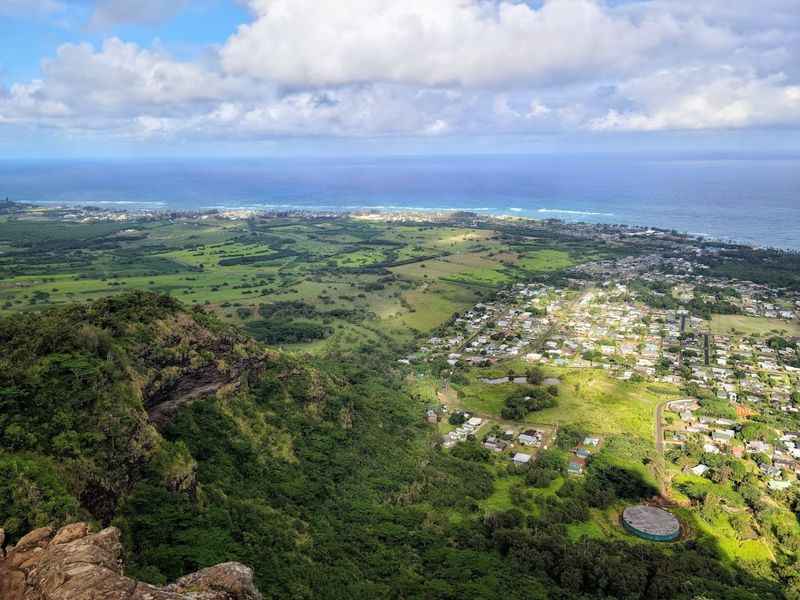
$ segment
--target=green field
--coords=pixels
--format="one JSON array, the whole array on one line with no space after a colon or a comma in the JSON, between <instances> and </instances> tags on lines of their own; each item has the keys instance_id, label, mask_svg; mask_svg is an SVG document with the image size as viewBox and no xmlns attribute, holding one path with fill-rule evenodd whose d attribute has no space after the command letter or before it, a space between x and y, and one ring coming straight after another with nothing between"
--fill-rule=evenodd
<instances>
[{"instance_id":1,"label":"green field","mask_svg":"<svg viewBox=\"0 0 800 600\"><path fill-rule=\"evenodd\" d=\"M590 432L599 435L630 434L652 440L654 429L654 413L656 404L680 395L680 391L672 386L625 382L611 378L601 370L547 368L547 375L560 378L558 406L528 415L528 422L561 425L570 423L580 425ZM465 386L454 386L460 391L460 403L466 410L499 418L505 399L511 395L523 395L527 386L510 383L497 385L484 384L479 381L486 373L476 371L470 374L470 384ZM493 369L492 374L508 371L507 365Z\"/></svg>"},{"instance_id":2,"label":"green field","mask_svg":"<svg viewBox=\"0 0 800 600\"><path fill-rule=\"evenodd\" d=\"M800 322L768 318L737 315L713 315L710 324L711 333L721 335L729 335L733 334L767 336L773 334L780 334L794 336L800 336Z\"/></svg>"},{"instance_id":3,"label":"green field","mask_svg":"<svg viewBox=\"0 0 800 600\"><path fill-rule=\"evenodd\" d=\"M555 271L568 268L575 264L568 252L557 250L542 250L523 255L516 265L526 270L536 272L544 272Z\"/></svg>"},{"instance_id":4,"label":"green field","mask_svg":"<svg viewBox=\"0 0 800 600\"><path fill-rule=\"evenodd\" d=\"M649 439L653 437L655 408L657 404L680 394L678 389L671 386L626 382L611 378L602 371L591 369L553 369L561 381L558 406L538 413L537 418L546 422L563 423L576 423L599 435L630 434Z\"/></svg>"},{"instance_id":5,"label":"green field","mask_svg":"<svg viewBox=\"0 0 800 600\"><path fill-rule=\"evenodd\" d=\"M244 222L210 218L205 220L82 224L41 220L6 221L0 224L0 242L5 250L0 256L0 310L5 313L97 298L133 289L144 289L172 294L191 304L203 304L230 321L245 322L263 302L302 300L322 310L356 308L378 320L393 319L420 308L416 326L423 328L433 327L474 297L469 291L459 295L458 290L423 298L414 289L428 283L410 273L393 276L383 265L444 252L440 246L465 245L471 234L457 228L427 228L411 242L403 239L412 229L395 230L385 226L343 219L334 221L270 220ZM463 269L456 265L446 273L431 271L430 282ZM438 310L432 304L445 295L454 299L440 302ZM406 307L402 300L403 293L410 295Z\"/></svg>"},{"instance_id":6,"label":"green field","mask_svg":"<svg viewBox=\"0 0 800 600\"><path fill-rule=\"evenodd\" d=\"M427 333L502 285L539 273L545 274L575 265L574 251L557 249L553 240L521 254L511 252L496 231L440 223L415 226L349 219L302 219L256 218L239 221L215 218L82 224L48 220L37 212L35 217L0 222L0 313L40 309L49 306L89 300L136 289L167 293L191 305L201 305L232 322L243 325L259 320L259 305L277 302L302 302L317 311L305 320L327 328L336 339L330 345L320 340L287 344L301 350L319 352L365 333L358 325L370 322L399 341Z\"/></svg>"}]
</instances>

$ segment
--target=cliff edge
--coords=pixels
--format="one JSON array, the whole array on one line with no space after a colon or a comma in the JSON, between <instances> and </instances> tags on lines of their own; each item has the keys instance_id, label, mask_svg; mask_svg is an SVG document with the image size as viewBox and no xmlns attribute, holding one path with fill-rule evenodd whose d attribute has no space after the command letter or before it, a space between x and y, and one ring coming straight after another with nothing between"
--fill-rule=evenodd
<instances>
[{"instance_id":1,"label":"cliff edge","mask_svg":"<svg viewBox=\"0 0 800 600\"><path fill-rule=\"evenodd\" d=\"M0 599L9 600L261 600L262 596L254 586L252 569L238 563L225 563L188 575L165 587L158 587L138 582L123 575L121 533L112 526L92 535L86 523L75 523L64 527L56 532L50 528L36 529L20 539L16 546L0 550ZM0 549L4 542L4 534L0 529Z\"/></svg>"}]
</instances>

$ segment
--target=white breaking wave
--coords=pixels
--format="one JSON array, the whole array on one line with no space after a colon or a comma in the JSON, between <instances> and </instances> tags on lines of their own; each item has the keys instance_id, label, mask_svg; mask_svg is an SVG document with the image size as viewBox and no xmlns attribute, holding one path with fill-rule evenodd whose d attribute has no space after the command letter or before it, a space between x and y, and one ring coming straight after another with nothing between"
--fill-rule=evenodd
<instances>
[{"instance_id":1,"label":"white breaking wave","mask_svg":"<svg viewBox=\"0 0 800 600\"><path fill-rule=\"evenodd\" d=\"M255 203L244 205L229 204L217 205L208 205L197 207L201 210L275 210L273 209L308 211L324 210L335 212L344 212L353 210L360 211L435 212L456 212L460 211L473 212L490 212L497 209L482 207L477 208L467 207L432 207L420 206L352 204L348 205L330 204L307 204L285 203L276 204L262 203Z\"/></svg>"},{"instance_id":2,"label":"white breaking wave","mask_svg":"<svg viewBox=\"0 0 800 600\"><path fill-rule=\"evenodd\" d=\"M567 214L573 215L594 216L606 216L610 217L615 215L612 213L598 212L584 211L561 209L556 209L542 208L537 211L540 213Z\"/></svg>"},{"instance_id":3,"label":"white breaking wave","mask_svg":"<svg viewBox=\"0 0 800 600\"><path fill-rule=\"evenodd\" d=\"M43 200L41 201L37 201L36 204L52 205L75 205L84 206L107 205L132 206L167 206L166 202L158 201L119 201L97 200L61 200L57 201L53 200Z\"/></svg>"}]
</instances>

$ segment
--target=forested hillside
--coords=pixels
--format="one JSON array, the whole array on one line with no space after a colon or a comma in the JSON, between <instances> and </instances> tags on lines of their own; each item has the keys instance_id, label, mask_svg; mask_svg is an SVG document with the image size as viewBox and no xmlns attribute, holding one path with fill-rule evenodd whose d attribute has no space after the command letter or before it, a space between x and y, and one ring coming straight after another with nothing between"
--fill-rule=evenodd
<instances>
[{"instance_id":1,"label":"forested hillside","mask_svg":"<svg viewBox=\"0 0 800 600\"><path fill-rule=\"evenodd\" d=\"M569 538L566 525L586 520L590 508L654 493L635 473L598 461L584 480L571 482L540 502L530 516L516 509L491 511L480 507L497 484L483 449L468 443L449 453L437 447L432 429L422 421L425 404L404 390L403 374L386 367L397 362L390 344L365 343L315 360L271 351L198 308L190 310L167 296L135 292L95 302L6 318L0 322L0 522L13 542L33 527L85 520L118 526L124 534L129 575L159 584L200 568L233 559L252 566L264 597L299 598L696 598L757 599L783 597L777 583L759 580L719 562L713 545L702 538L661 548L653 545Z\"/></svg>"}]
</instances>

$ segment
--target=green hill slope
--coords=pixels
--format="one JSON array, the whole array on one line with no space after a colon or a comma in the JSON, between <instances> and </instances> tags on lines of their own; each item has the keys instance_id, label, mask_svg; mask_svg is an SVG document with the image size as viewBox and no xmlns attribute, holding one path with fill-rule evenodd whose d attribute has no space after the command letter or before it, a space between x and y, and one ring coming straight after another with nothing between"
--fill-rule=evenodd
<instances>
[{"instance_id":1,"label":"green hill slope","mask_svg":"<svg viewBox=\"0 0 800 600\"><path fill-rule=\"evenodd\" d=\"M432 428L423 423L424 405L407 392L388 349L369 344L315 361L271 351L198 309L188 310L169 297L133 292L113 298L0 321L0 524L12 540L34 527L86 519L117 525L124 533L129 575L156 584L219 562L236 560L253 566L265 598L693 598L705 592L710 597L751 599L781 597L777 586L721 565L711 548L687 542L666 547L591 540L568 542L567 524L582 521L597 498L576 483L563 488L573 494L549 498L530 516L515 509L485 515L479 506L493 493L496 478L481 451L446 452L435 447ZM614 472L614 478L593 479L593 485L608 484L601 498L625 497L626 474Z\"/></svg>"}]
</instances>

